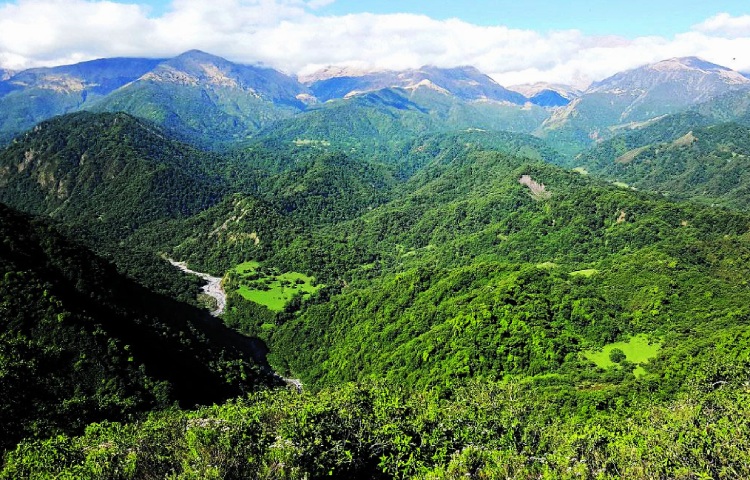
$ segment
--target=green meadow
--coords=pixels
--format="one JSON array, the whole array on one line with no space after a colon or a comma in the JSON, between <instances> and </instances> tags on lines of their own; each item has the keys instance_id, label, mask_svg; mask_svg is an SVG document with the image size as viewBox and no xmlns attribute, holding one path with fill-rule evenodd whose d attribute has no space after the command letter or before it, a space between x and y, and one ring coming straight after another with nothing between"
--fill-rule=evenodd
<instances>
[{"instance_id":1,"label":"green meadow","mask_svg":"<svg viewBox=\"0 0 750 480\"><path fill-rule=\"evenodd\" d=\"M581 270L570 272L569 275L572 276L577 276L590 277L600 272L596 269L583 269L585 270Z\"/></svg>"},{"instance_id":2,"label":"green meadow","mask_svg":"<svg viewBox=\"0 0 750 480\"><path fill-rule=\"evenodd\" d=\"M320 289L322 285L315 284L314 278L298 272L290 272L280 273L274 269L266 269L259 262L249 261L238 265L232 270L232 284L236 287L236 291L245 299L265 306L273 311L282 311L287 304L293 297L300 295L305 298Z\"/></svg>"},{"instance_id":3,"label":"green meadow","mask_svg":"<svg viewBox=\"0 0 750 480\"><path fill-rule=\"evenodd\" d=\"M606 369L617 364L610 357L613 350L618 349L624 353L626 361L639 365L637 366L633 373L637 376L645 375L645 370L640 365L647 362L656 356L661 346L661 342L652 342L645 334L639 334L625 341L616 342L606 345L601 350L585 352L585 357L593 362L599 367Z\"/></svg>"}]
</instances>

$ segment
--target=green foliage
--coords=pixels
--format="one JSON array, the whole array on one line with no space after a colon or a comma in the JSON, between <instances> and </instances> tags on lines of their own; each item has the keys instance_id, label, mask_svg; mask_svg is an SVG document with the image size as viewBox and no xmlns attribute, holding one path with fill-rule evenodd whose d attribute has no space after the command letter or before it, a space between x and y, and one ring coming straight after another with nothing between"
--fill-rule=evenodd
<instances>
[{"instance_id":1,"label":"green foliage","mask_svg":"<svg viewBox=\"0 0 750 480\"><path fill-rule=\"evenodd\" d=\"M307 298L324 286L316 284L313 278L297 272L290 272L280 273L263 269L258 262L244 262L233 269L229 274L224 289L235 289L246 300L262 305L273 311L280 312L297 296L297 302Z\"/></svg>"},{"instance_id":2,"label":"green foliage","mask_svg":"<svg viewBox=\"0 0 750 480\"><path fill-rule=\"evenodd\" d=\"M747 210L750 203L747 190L746 167L750 152L748 127L735 123L707 125L709 119L693 114L685 114L669 117L648 127L616 137L577 157L573 163L583 166L591 172L613 180L624 182L639 189L657 192L675 199L688 199L704 203Z\"/></svg>"},{"instance_id":3,"label":"green foliage","mask_svg":"<svg viewBox=\"0 0 750 480\"><path fill-rule=\"evenodd\" d=\"M122 114L58 118L59 134L47 136L48 123L4 152L5 195L25 209L55 216L82 241L109 255L123 270L172 294L193 295L197 283L184 282L161 256L190 261L192 268L228 277L225 325L268 342L234 335L200 310L154 295L37 220L29 235L28 219L8 212L4 237L3 309L12 312L0 339L0 377L9 396L0 403L7 448L30 436L5 456L5 478L323 478L608 478L747 477L747 390L750 305L750 216L705 205L676 203L535 161L563 161L538 141L516 135L473 131L368 142L366 138L277 138L223 155L199 152L164 138L162 132ZM377 132L421 117L419 99L382 93L352 101L388 104L366 119ZM245 358L264 364L265 354L280 373L302 379L304 393L276 389L236 398L266 380ZM85 148L64 129L108 139L93 174L76 170ZM55 182L63 171L74 172L79 201L55 199L59 186L44 185L53 166ZM51 166L18 172L32 146L45 146ZM280 288L305 293L276 303L247 301L242 294L269 294ZM726 151L740 152L739 126L714 127L718 138L736 137ZM105 173L121 156L135 167L111 182ZM163 407L223 401L231 396L235 401L188 411ZM340 104L320 107L321 118L336 118ZM375 120L393 109L403 113L394 124ZM619 368L609 368L613 349L621 349ZM159 175L176 180L148 184ZM326 285L311 289L312 277ZM103 197L120 203L94 203Z\"/></svg>"},{"instance_id":4,"label":"green foliage","mask_svg":"<svg viewBox=\"0 0 750 480\"><path fill-rule=\"evenodd\" d=\"M217 157L165 138L163 133L150 124L124 114L102 114L78 113L43 122L0 153L0 201L26 212L48 215L64 223L68 234L83 241L96 252L116 262L121 270L159 292L186 299L185 291L196 288L192 281L179 278L172 269L157 261L158 254L153 245L137 244L123 250L124 243L131 234L152 222L192 215L216 203L225 189L216 170L221 164Z\"/></svg>"},{"instance_id":5,"label":"green foliage","mask_svg":"<svg viewBox=\"0 0 750 480\"><path fill-rule=\"evenodd\" d=\"M613 363L617 363L618 364L622 362L627 359L626 355L621 349L617 348L612 348L614 349L611 349L609 354L609 358Z\"/></svg>"},{"instance_id":6,"label":"green foliage","mask_svg":"<svg viewBox=\"0 0 750 480\"><path fill-rule=\"evenodd\" d=\"M354 220L286 246L268 260L325 273L326 283L335 287L303 306L298 314L276 317L276 327L264 330L267 319L249 329L270 342L273 363L283 371L289 371L314 389L347 381L384 377L409 386L448 386L462 378L495 375L532 375L555 372L574 379L594 374L582 353L632 334L677 331L684 335L669 342L691 342L722 319L739 318L747 313L747 293L736 280L746 275L742 262L725 261L729 257L746 258L748 220L745 216L717 209L668 203L658 197L620 190L574 174L493 153L476 151L440 159L425 167L404 186L406 194ZM545 186L551 197L539 201L519 181L526 174ZM601 374L609 381L620 382L633 368ZM678 376L667 382L669 389L680 389ZM333 251L342 256L319 254Z\"/></svg>"},{"instance_id":7,"label":"green foliage","mask_svg":"<svg viewBox=\"0 0 750 480\"><path fill-rule=\"evenodd\" d=\"M628 478L639 479L702 476L709 478L742 478L750 474L748 467L748 393L737 381L703 392L697 385L686 395L668 402L644 401L580 413L603 400L601 392L567 389L568 404L558 402L563 392L531 382L471 382L456 388L446 398L428 391L410 395L388 384L344 385L312 395L283 391L263 392L219 406L207 407L192 412L173 410L156 413L136 424L99 423L91 425L81 437L63 437L22 443L7 456L0 478L200 478L256 479L347 478Z\"/></svg>"},{"instance_id":8,"label":"green foliage","mask_svg":"<svg viewBox=\"0 0 750 480\"><path fill-rule=\"evenodd\" d=\"M585 353L586 358L592 361L598 366L602 368L608 368L614 363L619 364L626 360L631 363L640 364L645 363L656 357L661 346L660 342L656 341L652 341L645 335L641 334L630 338L626 341L615 342L604 346L601 351L595 352L593 351Z\"/></svg>"},{"instance_id":9,"label":"green foliage","mask_svg":"<svg viewBox=\"0 0 750 480\"><path fill-rule=\"evenodd\" d=\"M0 308L4 312L0 329L0 418L2 447L12 446L25 436L46 436L59 432L76 432L92 421L132 418L136 413L177 402L186 406L223 400L247 390L255 384L269 381L249 359L251 351L245 341L226 329L209 324L204 312L153 293L120 275L113 266L62 236L46 222L26 217L0 204Z\"/></svg>"},{"instance_id":10,"label":"green foliage","mask_svg":"<svg viewBox=\"0 0 750 480\"><path fill-rule=\"evenodd\" d=\"M276 105L268 100L255 97L242 90L228 87L203 88L199 86L176 85L168 82L141 80L115 92L89 107L94 112L124 112L153 122L171 131L184 140L204 146L214 148L220 147L226 144L246 139L248 134L263 126L299 112L301 105Z\"/></svg>"},{"instance_id":11,"label":"green foliage","mask_svg":"<svg viewBox=\"0 0 750 480\"><path fill-rule=\"evenodd\" d=\"M442 134L469 129L521 133L530 133L542 123L549 115L545 109L535 106L521 109L517 106L492 102L466 102L455 97L421 89L411 92L396 88L388 88L344 99L336 99L311 108L300 114L272 125L259 133L256 137L268 141L328 143L346 151L353 150L361 154L384 155L376 151L383 147L412 142L415 137L426 135ZM539 145L539 140L531 138L526 142ZM506 132L498 135L513 136ZM394 164L398 157L390 159Z\"/></svg>"}]
</instances>

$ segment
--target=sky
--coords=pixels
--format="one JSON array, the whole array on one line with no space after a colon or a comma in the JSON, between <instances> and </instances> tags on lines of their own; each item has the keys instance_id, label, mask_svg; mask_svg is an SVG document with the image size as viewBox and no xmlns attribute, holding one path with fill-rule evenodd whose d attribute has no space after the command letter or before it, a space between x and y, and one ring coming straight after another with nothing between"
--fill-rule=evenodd
<instances>
[{"instance_id":1,"label":"sky","mask_svg":"<svg viewBox=\"0 0 750 480\"><path fill-rule=\"evenodd\" d=\"M542 81L583 86L623 70L673 57L695 56L741 71L750 72L750 1L636 0L622 1L562 0L471 0L457 1L413 0L0 0L0 67L15 70L39 66L51 66L113 56L168 57L196 48L240 63L261 64L292 74L306 75L329 65L368 69L407 69L429 64L444 67L472 64L505 86Z\"/></svg>"}]
</instances>

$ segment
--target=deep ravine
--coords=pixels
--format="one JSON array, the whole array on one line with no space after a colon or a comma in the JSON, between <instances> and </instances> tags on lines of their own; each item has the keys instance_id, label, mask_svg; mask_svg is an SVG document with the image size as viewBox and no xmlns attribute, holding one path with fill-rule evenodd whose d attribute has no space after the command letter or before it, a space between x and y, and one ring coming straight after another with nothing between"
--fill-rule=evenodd
<instances>
[{"instance_id":1,"label":"deep ravine","mask_svg":"<svg viewBox=\"0 0 750 480\"><path fill-rule=\"evenodd\" d=\"M205 273L194 271L188 268L186 262L179 262L169 258L167 260L174 266L186 273L195 275L207 281L207 284L202 287L203 292L217 300L217 309L211 312L212 315L217 317L223 313L226 307L226 294L221 283L222 278L209 275ZM301 393L303 389L303 385L300 379L288 378L282 376L275 372L273 373L289 386Z\"/></svg>"}]
</instances>

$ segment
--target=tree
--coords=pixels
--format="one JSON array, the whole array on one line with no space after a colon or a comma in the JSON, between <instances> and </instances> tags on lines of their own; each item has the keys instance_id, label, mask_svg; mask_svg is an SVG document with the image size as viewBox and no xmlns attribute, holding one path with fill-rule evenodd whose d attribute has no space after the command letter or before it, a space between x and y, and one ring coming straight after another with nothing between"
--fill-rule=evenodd
<instances>
[{"instance_id":1,"label":"tree","mask_svg":"<svg viewBox=\"0 0 750 480\"><path fill-rule=\"evenodd\" d=\"M615 349L612 349L609 355L609 359L613 362L619 364L626 360L626 355L622 350L618 348L613 348Z\"/></svg>"}]
</instances>

